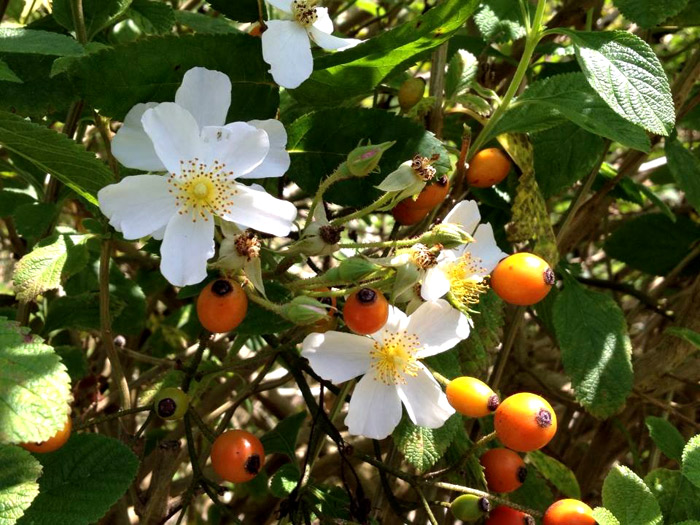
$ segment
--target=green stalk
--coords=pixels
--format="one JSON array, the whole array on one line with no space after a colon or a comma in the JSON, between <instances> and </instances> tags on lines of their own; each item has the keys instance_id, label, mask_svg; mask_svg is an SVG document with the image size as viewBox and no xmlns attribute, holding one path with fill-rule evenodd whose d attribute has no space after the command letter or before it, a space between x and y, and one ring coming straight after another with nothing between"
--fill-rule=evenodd
<instances>
[{"instance_id":1,"label":"green stalk","mask_svg":"<svg viewBox=\"0 0 700 525\"><path fill-rule=\"evenodd\" d=\"M346 216L338 218L330 222L332 226L340 226L352 220L363 217L390 202L395 195L392 193L386 193L386 194L371 204Z\"/></svg>"}]
</instances>

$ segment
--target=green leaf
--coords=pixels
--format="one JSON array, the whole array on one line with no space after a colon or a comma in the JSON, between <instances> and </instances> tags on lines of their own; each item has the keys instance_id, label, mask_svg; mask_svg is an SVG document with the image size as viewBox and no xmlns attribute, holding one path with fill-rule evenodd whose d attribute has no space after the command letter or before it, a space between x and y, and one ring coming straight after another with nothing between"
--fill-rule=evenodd
<instances>
[{"instance_id":1,"label":"green leaf","mask_svg":"<svg viewBox=\"0 0 700 525\"><path fill-rule=\"evenodd\" d=\"M34 30L19 28L0 28L0 53L12 53L35 54L58 56L75 56L82 55L84 51L82 46L74 39L68 36L46 31Z\"/></svg>"},{"instance_id":2,"label":"green leaf","mask_svg":"<svg viewBox=\"0 0 700 525\"><path fill-rule=\"evenodd\" d=\"M480 9L474 16L474 21L485 40L490 42L503 43L520 39L526 35L526 30L522 22L521 11L517 0L487 0L482 2Z\"/></svg>"},{"instance_id":3,"label":"green leaf","mask_svg":"<svg viewBox=\"0 0 700 525\"><path fill-rule=\"evenodd\" d=\"M478 62L476 57L468 51L459 48L449 62L447 72L445 76L445 95L448 100L451 100L468 88L475 78L478 70Z\"/></svg>"},{"instance_id":4,"label":"green leaf","mask_svg":"<svg viewBox=\"0 0 700 525\"><path fill-rule=\"evenodd\" d=\"M603 504L617 519L621 525L654 525L662 523L662 515L659 505L644 481L628 468L623 466L615 466L607 475L603 484L602 496Z\"/></svg>"},{"instance_id":5,"label":"green leaf","mask_svg":"<svg viewBox=\"0 0 700 525\"><path fill-rule=\"evenodd\" d=\"M651 28L659 25L666 20L682 11L688 3L688 0L666 0L659 2L652 0L614 0L614 3L624 17L644 28Z\"/></svg>"},{"instance_id":6,"label":"green leaf","mask_svg":"<svg viewBox=\"0 0 700 525\"><path fill-rule=\"evenodd\" d=\"M418 55L436 47L451 37L453 33L463 26L478 4L478 0L447 0L429 9L426 13L390 30L384 32L355 47L348 50L319 57L314 60L314 74L298 88L290 91L294 98L303 103L318 105L334 105L345 102L357 96L367 94L393 72L406 69L416 61Z\"/></svg>"},{"instance_id":7,"label":"green leaf","mask_svg":"<svg viewBox=\"0 0 700 525\"><path fill-rule=\"evenodd\" d=\"M268 73L269 66L262 60L261 40L244 34L197 34L182 36L173 35L143 38L129 44L97 52L75 60L69 68L69 73L78 90L88 103L97 108L105 115L121 120L136 103L155 101L172 101L186 71L197 65L222 72L230 78L232 85L232 102L226 122L242 120L274 118L279 103L278 90Z\"/></svg>"},{"instance_id":8,"label":"green leaf","mask_svg":"<svg viewBox=\"0 0 700 525\"><path fill-rule=\"evenodd\" d=\"M588 174L595 168L605 149L605 142L601 137L587 131L571 122L565 122L550 129L530 134L534 150L535 177L545 198L552 196L568 188Z\"/></svg>"},{"instance_id":9,"label":"green leaf","mask_svg":"<svg viewBox=\"0 0 700 525\"><path fill-rule=\"evenodd\" d=\"M44 326L43 333L48 334L56 330L73 328L84 330L99 330L100 326L99 307L99 295L95 292L87 292L79 294L60 297L50 302ZM113 318L118 316L125 308L124 302L116 297L110 297L110 313Z\"/></svg>"},{"instance_id":10,"label":"green leaf","mask_svg":"<svg viewBox=\"0 0 700 525\"><path fill-rule=\"evenodd\" d=\"M668 135L675 123L675 109L668 80L659 60L649 45L638 37L625 31L609 31L583 32L560 29L557 30L570 36L575 46L577 59L589 83L617 114L649 131L664 136Z\"/></svg>"},{"instance_id":11,"label":"green leaf","mask_svg":"<svg viewBox=\"0 0 700 525\"><path fill-rule=\"evenodd\" d=\"M27 451L19 447L0 444L0 464L2 468L0 472L0 525L13 525L24 513L39 492L39 485L37 481L42 472L42 468L39 462Z\"/></svg>"},{"instance_id":12,"label":"green leaf","mask_svg":"<svg viewBox=\"0 0 700 525\"><path fill-rule=\"evenodd\" d=\"M666 140L665 147L669 170L680 187L684 192L688 201L696 211L700 211L700 159L688 149L683 146L674 133L672 137Z\"/></svg>"},{"instance_id":13,"label":"green leaf","mask_svg":"<svg viewBox=\"0 0 700 525\"><path fill-rule=\"evenodd\" d=\"M0 81L4 81L16 83L23 83L22 79L16 75L5 61L0 60Z\"/></svg>"},{"instance_id":14,"label":"green leaf","mask_svg":"<svg viewBox=\"0 0 700 525\"><path fill-rule=\"evenodd\" d=\"M112 505L120 499L134 479L139 465L138 459L130 449L118 440L97 434L74 434L64 446L57 451L39 456L44 472L39 481L40 493L22 518L18 523L22 525L54 525L58 523L69 523L73 525L85 525L96 522L105 515Z\"/></svg>"},{"instance_id":15,"label":"green leaf","mask_svg":"<svg viewBox=\"0 0 700 525\"><path fill-rule=\"evenodd\" d=\"M266 454L277 453L284 454L294 461L296 460L295 452L298 433L307 415L305 410L284 419L277 424L274 429L268 432L260 438L264 447Z\"/></svg>"},{"instance_id":16,"label":"green leaf","mask_svg":"<svg viewBox=\"0 0 700 525\"><path fill-rule=\"evenodd\" d=\"M434 165L441 175L449 170L449 156L442 143L420 125L406 118L396 116L382 110L372 109L361 110L340 108L317 111L303 116L287 127L288 137L288 149L291 154L291 166L286 176L310 194L315 193L321 180L331 173L347 158L347 154L357 146L359 140L369 140L374 144L390 141L397 142L382 155L380 164L381 172L362 178L356 178L333 185L323 198L328 202L349 206L364 206L378 198L382 193L374 187L402 163L417 154L429 157L433 154L440 154L440 160ZM344 126L338 127L337 122L342 122Z\"/></svg>"},{"instance_id":17,"label":"green leaf","mask_svg":"<svg viewBox=\"0 0 700 525\"><path fill-rule=\"evenodd\" d=\"M653 416L648 416L645 420L646 425L649 430L652 439L656 445L667 457L676 461L680 464L682 459L682 454L685 444L685 440L679 431L670 423L665 419Z\"/></svg>"},{"instance_id":18,"label":"green leaf","mask_svg":"<svg viewBox=\"0 0 700 525\"><path fill-rule=\"evenodd\" d=\"M620 525L620 523L614 515L607 509L603 507L597 507L593 509L593 516L597 524L602 525Z\"/></svg>"},{"instance_id":19,"label":"green leaf","mask_svg":"<svg viewBox=\"0 0 700 525\"><path fill-rule=\"evenodd\" d=\"M126 12L133 0L82 0L83 10L86 30L89 41L98 32L109 25ZM57 22L70 31L74 31L74 26L71 5L71 0L53 0L53 8L52 13L53 17Z\"/></svg>"},{"instance_id":20,"label":"green leaf","mask_svg":"<svg viewBox=\"0 0 700 525\"><path fill-rule=\"evenodd\" d=\"M481 295L479 303L474 307L479 313L472 316L473 326L469 338L460 342L457 346L462 373L477 377L482 376L488 367L490 360L489 352L497 347L500 341L500 335L504 322L504 303L490 288L487 293Z\"/></svg>"},{"instance_id":21,"label":"green leaf","mask_svg":"<svg viewBox=\"0 0 700 525\"><path fill-rule=\"evenodd\" d=\"M630 123L616 114L588 83L582 73L570 73L553 76L531 84L526 90L508 109L493 131L493 135L509 132L531 132L545 130L562 123L567 119L589 132L605 137L631 148L646 152L650 150L649 138L640 127Z\"/></svg>"},{"instance_id":22,"label":"green leaf","mask_svg":"<svg viewBox=\"0 0 700 525\"><path fill-rule=\"evenodd\" d=\"M289 463L281 466L270 479L269 482L270 493L277 498L285 498L289 496L296 487L301 477L301 474L298 467L293 464Z\"/></svg>"},{"instance_id":23,"label":"green leaf","mask_svg":"<svg viewBox=\"0 0 700 525\"><path fill-rule=\"evenodd\" d=\"M694 486L677 470L659 468L653 470L646 475L644 480L659 504L666 523L672 523L700 516L700 490Z\"/></svg>"},{"instance_id":24,"label":"green leaf","mask_svg":"<svg viewBox=\"0 0 700 525\"><path fill-rule=\"evenodd\" d=\"M91 237L87 235L56 234L40 242L33 251L26 255L17 263L13 276L13 282L16 295L20 301L29 302L45 291L58 288L63 280L81 270L88 262L87 248L84 243Z\"/></svg>"},{"instance_id":25,"label":"green leaf","mask_svg":"<svg viewBox=\"0 0 700 525\"><path fill-rule=\"evenodd\" d=\"M581 495L579 484L573 472L564 464L540 451L534 451L527 454L527 458L540 473L543 477L553 484L560 492L570 498L580 499Z\"/></svg>"},{"instance_id":26,"label":"green leaf","mask_svg":"<svg viewBox=\"0 0 700 525\"><path fill-rule=\"evenodd\" d=\"M14 210L12 215L15 221L18 233L32 244L47 232L54 220L58 212L57 206L52 203L38 202L34 202L30 204L21 204Z\"/></svg>"},{"instance_id":27,"label":"green leaf","mask_svg":"<svg viewBox=\"0 0 700 525\"><path fill-rule=\"evenodd\" d=\"M653 275L664 275L673 269L689 252L692 246L700 237L700 227L687 217L679 215L675 223L659 212L639 216L625 222L615 230L605 242L604 249L609 256L625 263L634 268Z\"/></svg>"},{"instance_id":28,"label":"green leaf","mask_svg":"<svg viewBox=\"0 0 700 525\"><path fill-rule=\"evenodd\" d=\"M56 353L61 359L62 363L66 366L69 375L74 386L78 381L82 379L87 375L89 368L85 350L76 346L56 346L54 349Z\"/></svg>"},{"instance_id":29,"label":"green leaf","mask_svg":"<svg viewBox=\"0 0 700 525\"><path fill-rule=\"evenodd\" d=\"M0 318L0 443L15 443L47 440L64 427L69 404L71 400L70 379L63 364L50 346L43 344L41 339L28 333L28 329L20 327L17 323Z\"/></svg>"},{"instance_id":30,"label":"green leaf","mask_svg":"<svg viewBox=\"0 0 700 525\"><path fill-rule=\"evenodd\" d=\"M691 438L683 449L682 458L682 473L695 487L700 488L700 434Z\"/></svg>"},{"instance_id":31,"label":"green leaf","mask_svg":"<svg viewBox=\"0 0 700 525\"><path fill-rule=\"evenodd\" d=\"M271 312L260 305L249 303L247 313L243 321L235 331L239 334L248 336L275 333L279 333L293 326L291 322L277 314ZM263 281L268 299L274 302L281 303L287 302L291 297L287 289L277 282L273 281Z\"/></svg>"},{"instance_id":32,"label":"green leaf","mask_svg":"<svg viewBox=\"0 0 700 525\"><path fill-rule=\"evenodd\" d=\"M623 179L623 181L628 180L634 184L639 191L663 213L673 222L676 222L676 216L668 205L655 194L653 190L642 183L638 183L631 180L633 179Z\"/></svg>"},{"instance_id":33,"label":"green leaf","mask_svg":"<svg viewBox=\"0 0 700 525\"><path fill-rule=\"evenodd\" d=\"M607 418L620 410L632 389L633 373L631 361L631 346L624 315L617 303L608 295L588 290L567 275L563 291L559 294L554 305L553 318L557 339L562 351L562 360L565 372L570 376L577 400L593 415L600 418Z\"/></svg>"},{"instance_id":34,"label":"green leaf","mask_svg":"<svg viewBox=\"0 0 700 525\"><path fill-rule=\"evenodd\" d=\"M407 461L421 473L429 469L442 458L455 437L459 428L462 424L462 417L458 414L453 414L442 427L434 429L414 425L408 417L404 417L394 431L392 435L397 448L401 451Z\"/></svg>"},{"instance_id":35,"label":"green leaf","mask_svg":"<svg viewBox=\"0 0 700 525\"><path fill-rule=\"evenodd\" d=\"M148 0L133 0L127 14L132 19L149 34L161 34L168 33L172 28L175 23L175 17L173 9L165 3Z\"/></svg>"},{"instance_id":36,"label":"green leaf","mask_svg":"<svg viewBox=\"0 0 700 525\"><path fill-rule=\"evenodd\" d=\"M224 18L215 18L201 13L178 10L173 12L177 23L188 27L198 33L206 33L215 34L219 33L238 34L242 33L237 29L228 21Z\"/></svg>"},{"instance_id":37,"label":"green leaf","mask_svg":"<svg viewBox=\"0 0 700 525\"><path fill-rule=\"evenodd\" d=\"M10 151L29 161L40 169L53 175L90 203L97 204L96 194L104 186L114 181L111 171L91 153L64 135L27 121L18 116L0 111L0 144Z\"/></svg>"},{"instance_id":38,"label":"green leaf","mask_svg":"<svg viewBox=\"0 0 700 525\"><path fill-rule=\"evenodd\" d=\"M529 469L528 474L523 485L513 492L508 495L509 500L524 506L543 512L554 502L554 495L544 479L531 469Z\"/></svg>"},{"instance_id":39,"label":"green leaf","mask_svg":"<svg viewBox=\"0 0 700 525\"><path fill-rule=\"evenodd\" d=\"M673 26L686 27L696 26L700 25L700 0L689 0L687 6L680 13L668 20L666 23Z\"/></svg>"},{"instance_id":40,"label":"green leaf","mask_svg":"<svg viewBox=\"0 0 700 525\"><path fill-rule=\"evenodd\" d=\"M206 0L212 7L232 20L240 22L257 22L259 16L257 0ZM265 9L263 6L263 14L266 19Z\"/></svg>"},{"instance_id":41,"label":"green leaf","mask_svg":"<svg viewBox=\"0 0 700 525\"><path fill-rule=\"evenodd\" d=\"M689 343L693 345L698 349L700 349L700 333L694 331L690 329L679 327L670 327L665 330L665 334L673 335L683 339Z\"/></svg>"}]
</instances>

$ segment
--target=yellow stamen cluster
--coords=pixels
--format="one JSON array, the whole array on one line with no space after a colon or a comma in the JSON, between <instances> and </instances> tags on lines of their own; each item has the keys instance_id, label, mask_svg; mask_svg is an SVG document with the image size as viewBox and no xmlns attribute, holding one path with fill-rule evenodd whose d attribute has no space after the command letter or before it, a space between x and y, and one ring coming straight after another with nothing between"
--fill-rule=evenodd
<instances>
[{"instance_id":1,"label":"yellow stamen cluster","mask_svg":"<svg viewBox=\"0 0 700 525\"><path fill-rule=\"evenodd\" d=\"M233 205L232 197L237 193L236 184L232 178L233 172L227 171L225 165L215 160L210 166L200 162L198 158L188 161L180 161L180 174L171 173L167 181L169 185L169 192L174 195L179 215L191 214L193 223L201 218L208 222L210 215L220 215L230 213Z\"/></svg>"},{"instance_id":2,"label":"yellow stamen cluster","mask_svg":"<svg viewBox=\"0 0 700 525\"><path fill-rule=\"evenodd\" d=\"M383 343L375 342L374 349L370 351L371 367L374 371L375 380L379 380L387 385L398 384L406 384L406 376L416 377L420 368L416 355L420 347L420 341L416 335L404 331L393 333L384 333Z\"/></svg>"},{"instance_id":3,"label":"yellow stamen cluster","mask_svg":"<svg viewBox=\"0 0 700 525\"><path fill-rule=\"evenodd\" d=\"M316 10L317 0L293 0L292 5L292 11L295 18L300 24L306 27L313 25L318 19L318 15Z\"/></svg>"},{"instance_id":4,"label":"yellow stamen cluster","mask_svg":"<svg viewBox=\"0 0 700 525\"><path fill-rule=\"evenodd\" d=\"M450 282L450 292L457 301L466 308L470 305L478 304L480 295L488 290L488 286L484 281L484 276L486 272L481 259L473 257L466 251L459 259L447 264L443 271Z\"/></svg>"}]
</instances>

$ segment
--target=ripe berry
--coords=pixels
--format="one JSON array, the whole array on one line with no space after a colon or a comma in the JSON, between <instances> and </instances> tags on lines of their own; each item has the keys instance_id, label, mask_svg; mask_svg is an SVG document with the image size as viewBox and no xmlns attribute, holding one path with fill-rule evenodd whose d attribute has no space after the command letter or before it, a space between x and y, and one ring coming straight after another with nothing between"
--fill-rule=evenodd
<instances>
[{"instance_id":1,"label":"ripe berry","mask_svg":"<svg viewBox=\"0 0 700 525\"><path fill-rule=\"evenodd\" d=\"M547 295L555 281L554 273L546 261L531 253L524 252L511 255L500 261L491 274L490 284L496 294L508 303L525 306L532 305L540 301Z\"/></svg>"},{"instance_id":2,"label":"ripe berry","mask_svg":"<svg viewBox=\"0 0 700 525\"><path fill-rule=\"evenodd\" d=\"M517 490L525 481L527 474L527 469L521 457L516 453L508 449L502 448L495 448L489 450L481 456L480 462L484 469L484 474L490 491L502 493L508 493Z\"/></svg>"},{"instance_id":3,"label":"ripe berry","mask_svg":"<svg viewBox=\"0 0 700 525\"><path fill-rule=\"evenodd\" d=\"M247 296L239 284L228 279L222 278L211 282L201 292L197 300L197 312L200 322L205 329L215 333L227 332L236 328L243 320L247 312L248 304Z\"/></svg>"},{"instance_id":4,"label":"ripe berry","mask_svg":"<svg viewBox=\"0 0 700 525\"><path fill-rule=\"evenodd\" d=\"M487 521L486 520L486 525L535 525L535 521L533 517L525 513L506 506L498 506L491 512Z\"/></svg>"},{"instance_id":5,"label":"ripe berry","mask_svg":"<svg viewBox=\"0 0 700 525\"><path fill-rule=\"evenodd\" d=\"M564 499L556 502L548 508L543 518L543 525L595 525L596 522L594 518L592 509L584 503L575 499Z\"/></svg>"},{"instance_id":6,"label":"ripe berry","mask_svg":"<svg viewBox=\"0 0 700 525\"><path fill-rule=\"evenodd\" d=\"M413 201L414 205L419 208L426 208L431 209L443 202L449 191L450 186L448 177L444 176L436 180L431 184L427 184L420 193L415 201Z\"/></svg>"},{"instance_id":7,"label":"ripe berry","mask_svg":"<svg viewBox=\"0 0 700 525\"><path fill-rule=\"evenodd\" d=\"M502 181L508 174L511 168L511 163L507 155L497 148L488 148L478 152L471 160L466 176L468 185L479 188L485 188L493 186Z\"/></svg>"},{"instance_id":8,"label":"ripe berry","mask_svg":"<svg viewBox=\"0 0 700 525\"><path fill-rule=\"evenodd\" d=\"M179 388L172 387L168 387L160 390L154 398L154 410L159 417L165 420L174 420L181 419L187 411L189 404L189 396Z\"/></svg>"},{"instance_id":9,"label":"ripe berry","mask_svg":"<svg viewBox=\"0 0 700 525\"><path fill-rule=\"evenodd\" d=\"M429 214L430 210L429 208L416 208L413 201L411 198L407 198L398 203L392 210L392 215L397 223L404 226L412 225L416 224L425 218Z\"/></svg>"},{"instance_id":10,"label":"ripe berry","mask_svg":"<svg viewBox=\"0 0 700 525\"><path fill-rule=\"evenodd\" d=\"M423 97L425 91L426 83L424 79L419 77L409 79L403 82L399 89L398 96L399 105L404 112L407 111L420 102Z\"/></svg>"},{"instance_id":11,"label":"ripe berry","mask_svg":"<svg viewBox=\"0 0 700 525\"><path fill-rule=\"evenodd\" d=\"M371 334L378 331L385 325L388 318L389 310L389 306L388 302L382 293L376 290L369 288L363 288L348 297L343 308L343 315L345 323L349 329L358 334L363 335Z\"/></svg>"},{"instance_id":12,"label":"ripe berry","mask_svg":"<svg viewBox=\"0 0 700 525\"><path fill-rule=\"evenodd\" d=\"M218 475L225 480L236 483L242 483L252 480L259 472L264 464L265 455L262 443L255 435L243 430L229 430L219 435L214 442L210 454L213 468Z\"/></svg>"},{"instance_id":13,"label":"ripe berry","mask_svg":"<svg viewBox=\"0 0 700 525\"><path fill-rule=\"evenodd\" d=\"M550 404L543 398L534 394L524 392L510 396L502 401L495 413L494 422L495 430L499 439L506 447L519 452L528 452L542 448L550 441L556 432L557 426L556 416Z\"/></svg>"},{"instance_id":14,"label":"ripe berry","mask_svg":"<svg viewBox=\"0 0 700 525\"><path fill-rule=\"evenodd\" d=\"M464 521L475 521L481 517L490 510L491 506L489 500L485 498L470 494L461 495L451 502L450 509L453 515L458 519Z\"/></svg>"},{"instance_id":15,"label":"ripe berry","mask_svg":"<svg viewBox=\"0 0 700 525\"><path fill-rule=\"evenodd\" d=\"M45 453L52 452L59 449L67 442L70 437L72 429L72 422L70 416L68 416L66 423L62 429L60 430L53 436L47 440L42 442L35 442L21 443L20 446L28 451L36 453Z\"/></svg>"},{"instance_id":16,"label":"ripe berry","mask_svg":"<svg viewBox=\"0 0 700 525\"><path fill-rule=\"evenodd\" d=\"M449 403L456 411L466 416L476 418L483 417L495 411L499 404L499 398L488 385L474 377L463 376L454 379L446 386L446 395Z\"/></svg>"}]
</instances>

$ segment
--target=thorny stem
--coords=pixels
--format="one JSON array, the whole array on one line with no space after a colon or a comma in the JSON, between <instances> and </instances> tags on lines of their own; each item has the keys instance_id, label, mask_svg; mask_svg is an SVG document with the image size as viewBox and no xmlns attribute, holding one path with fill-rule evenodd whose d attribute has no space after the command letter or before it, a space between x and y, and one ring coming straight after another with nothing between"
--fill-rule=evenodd
<instances>
[{"instance_id":1,"label":"thorny stem","mask_svg":"<svg viewBox=\"0 0 700 525\"><path fill-rule=\"evenodd\" d=\"M330 186L338 182L352 177L349 173L339 167L328 177L322 181L312 201L304 227L305 230L312 221L316 207L320 205L324 194Z\"/></svg>"}]
</instances>

